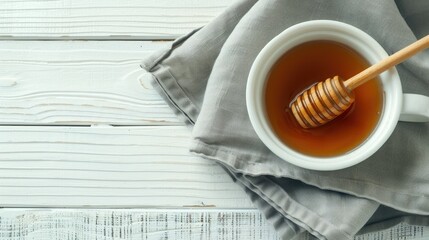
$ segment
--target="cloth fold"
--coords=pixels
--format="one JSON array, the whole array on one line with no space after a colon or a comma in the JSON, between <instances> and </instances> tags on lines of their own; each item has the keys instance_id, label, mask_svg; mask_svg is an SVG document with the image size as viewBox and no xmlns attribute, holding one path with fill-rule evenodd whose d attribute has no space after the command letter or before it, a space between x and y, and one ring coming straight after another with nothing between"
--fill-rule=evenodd
<instances>
[{"instance_id":1,"label":"cloth fold","mask_svg":"<svg viewBox=\"0 0 429 240\"><path fill-rule=\"evenodd\" d=\"M429 209L429 124L399 123L389 141L372 157L358 165L338 171L321 172L303 169L287 163L270 152L258 138L249 121L245 103L245 91L249 70L259 51L275 36L290 26L305 21L316 19L327 19L341 21L355 26L367 32L383 46L390 54L415 41L416 37L397 7L413 3L413 9L418 9L419 3L423 11L429 11L429 5L422 1L398 2L391 0L363 0L359 1L345 0L304 0L300 1L286 0L245 0L236 2L223 13L207 25L176 40L169 49L157 53L143 61L141 66L153 75L153 85L182 120L192 127L192 143L189 150L195 154L218 162L246 192L255 204L273 224L284 239L353 239L359 232L365 231L365 224L373 223L371 231L384 224L373 225L374 215L380 207L400 212L396 217L407 215L408 221L425 224ZM429 52L426 51L397 66L405 92L429 95ZM429 23L422 23L416 27L420 33L429 27ZM377 214L377 223L385 220ZM414 218L420 221L410 221Z\"/></svg>"}]
</instances>

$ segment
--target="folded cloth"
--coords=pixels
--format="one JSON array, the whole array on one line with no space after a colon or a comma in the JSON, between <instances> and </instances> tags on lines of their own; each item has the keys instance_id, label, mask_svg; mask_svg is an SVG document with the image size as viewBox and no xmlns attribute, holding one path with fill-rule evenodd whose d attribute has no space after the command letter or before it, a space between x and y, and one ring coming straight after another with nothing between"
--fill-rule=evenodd
<instances>
[{"instance_id":1,"label":"folded cloth","mask_svg":"<svg viewBox=\"0 0 429 240\"><path fill-rule=\"evenodd\" d=\"M192 143L189 150L197 155L218 162L246 192L254 203L274 226L283 239L352 239L360 232L376 231L382 224L377 224L388 218L407 216L407 221L416 224L428 224L429 206L429 124L399 123L393 134L385 145L371 157L360 164L343 170L322 172L299 168L280 159L265 147L252 128L245 105L245 91L248 74L253 61L262 48L275 36L290 26L307 20L324 19L341 21L362 29L379 42L388 53L392 53L415 41L416 37L397 7L406 5L408 9L417 9L419 13L429 12L429 4L425 1L362 0L267 0L261 1L237 1L222 14L205 26L177 39L170 48L155 54L144 60L140 66L152 74L154 88L159 91L179 117L192 127ZM397 67L405 92L429 95L429 52L425 51ZM425 32L429 25L428 21L418 24L419 33ZM372 224L371 228L365 228L366 224Z\"/></svg>"}]
</instances>

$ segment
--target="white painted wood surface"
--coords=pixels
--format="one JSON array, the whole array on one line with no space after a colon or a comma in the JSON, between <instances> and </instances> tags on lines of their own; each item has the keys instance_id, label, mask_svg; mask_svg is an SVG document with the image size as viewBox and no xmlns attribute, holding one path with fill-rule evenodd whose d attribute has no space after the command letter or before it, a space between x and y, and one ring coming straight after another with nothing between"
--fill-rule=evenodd
<instances>
[{"instance_id":1,"label":"white painted wood surface","mask_svg":"<svg viewBox=\"0 0 429 240\"><path fill-rule=\"evenodd\" d=\"M0 216L0 240L38 240L42 239L53 240L88 240L101 239L105 240L124 239L156 239L223 240L280 240L273 228L257 210L245 209L187 209L118 209L114 210L108 209L87 210L77 209L3 209ZM374 232L369 231L355 236L354 240L424 240L429 239L429 227L412 225L403 222L398 224L386 225L384 231Z\"/></svg>"},{"instance_id":2,"label":"white painted wood surface","mask_svg":"<svg viewBox=\"0 0 429 240\"><path fill-rule=\"evenodd\" d=\"M67 210L17 210L13 209L4 211L0 218L0 240L20 240L39 239L60 240L88 240L101 239L105 240L122 239L170 239L244 240L254 239L263 240L275 240L279 239L271 227L257 210L212 210L190 209L177 210L167 209L112 210L84 210L79 209Z\"/></svg>"},{"instance_id":3,"label":"white painted wood surface","mask_svg":"<svg viewBox=\"0 0 429 240\"><path fill-rule=\"evenodd\" d=\"M202 26L217 15L235 0L218 0L214 1L204 0L182 0L178 1L166 0L129 0L125 1L109 0L28 0L1 0L0 5L0 37L4 39L31 39L64 38L95 39L103 38L110 39L147 39L174 38L191 30Z\"/></svg>"},{"instance_id":4,"label":"white painted wood surface","mask_svg":"<svg viewBox=\"0 0 429 240\"><path fill-rule=\"evenodd\" d=\"M11 206L76 207L80 206L113 207L135 207L150 206L167 207L200 206L226 208L252 208L251 204L243 192L218 165L211 161L190 155L187 148L190 137L189 130L182 126L124 127L22 127L4 126L0 128L0 206Z\"/></svg>"},{"instance_id":5,"label":"white painted wood surface","mask_svg":"<svg viewBox=\"0 0 429 240\"><path fill-rule=\"evenodd\" d=\"M140 60L155 51L168 46L171 42L142 40L172 39L206 23L236 0L193 0L173 1L165 0L125 1L103 0L6 0L0 3L0 207L6 207L0 211L0 239L98 239L187 239L278 239L273 229L254 208L242 190L215 163L189 155L187 148L191 133L175 117L161 98L151 87L144 72L139 66ZM35 209L13 209L9 207L44 207ZM80 209L56 209L59 207L76 207ZM83 39L93 41L61 41Z\"/></svg>"},{"instance_id":6,"label":"white painted wood surface","mask_svg":"<svg viewBox=\"0 0 429 240\"><path fill-rule=\"evenodd\" d=\"M176 125L180 124L177 119L164 101L152 88L148 75L139 66L141 60L156 51L167 48L171 43L167 42L135 41L0 41L0 125L81 125L102 124L125 125Z\"/></svg>"},{"instance_id":7,"label":"white painted wood surface","mask_svg":"<svg viewBox=\"0 0 429 240\"><path fill-rule=\"evenodd\" d=\"M82 206L161 206L178 207L196 205L206 205L227 208L253 208L246 196L217 164L189 155L187 148L191 132L180 124L167 105L152 88L145 73L139 66L141 59L156 50L168 47L169 42L121 41L4 41L0 48L0 122L0 161L0 204L4 206L55 206L59 207ZM101 125L171 125L163 127L65 127L52 125ZM42 127L31 127L22 125L49 125Z\"/></svg>"}]
</instances>

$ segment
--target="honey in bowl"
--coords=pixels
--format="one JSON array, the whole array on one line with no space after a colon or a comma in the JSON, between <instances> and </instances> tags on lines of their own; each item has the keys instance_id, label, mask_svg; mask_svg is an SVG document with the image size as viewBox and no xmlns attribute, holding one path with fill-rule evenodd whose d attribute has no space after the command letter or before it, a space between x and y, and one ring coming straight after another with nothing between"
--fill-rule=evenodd
<instances>
[{"instance_id":1,"label":"honey in bowl","mask_svg":"<svg viewBox=\"0 0 429 240\"><path fill-rule=\"evenodd\" d=\"M376 126L381 114L383 102L382 88L379 79L373 79L354 89L355 101L349 109L332 121L324 125L314 128L304 129L295 120L290 109L289 105L296 96L313 84L335 76L338 76L345 80L371 66L362 56L352 49L338 42L319 40L304 43L293 48L284 54L272 68L268 76L265 93L265 106L267 116L273 130L286 145L306 155L321 157L329 157L343 154L352 150L361 144L372 132Z\"/></svg>"}]
</instances>

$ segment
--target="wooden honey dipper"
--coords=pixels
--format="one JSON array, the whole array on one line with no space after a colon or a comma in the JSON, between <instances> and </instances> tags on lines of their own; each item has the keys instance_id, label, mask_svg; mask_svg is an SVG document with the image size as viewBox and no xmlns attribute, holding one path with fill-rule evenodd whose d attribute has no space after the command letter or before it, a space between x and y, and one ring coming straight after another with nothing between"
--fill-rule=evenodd
<instances>
[{"instance_id":1,"label":"wooden honey dipper","mask_svg":"<svg viewBox=\"0 0 429 240\"><path fill-rule=\"evenodd\" d=\"M429 34L427 36L406 47L376 64L368 68L347 80L343 81L337 76L318 83L311 86L296 96L290 105L294 117L302 128L312 128L323 125L337 117L349 108L354 101L353 89L373 78L388 69L400 63L428 47L429 47Z\"/></svg>"}]
</instances>

